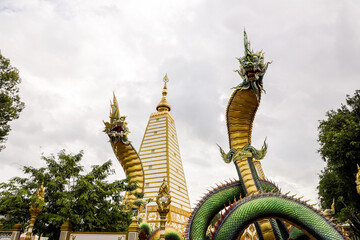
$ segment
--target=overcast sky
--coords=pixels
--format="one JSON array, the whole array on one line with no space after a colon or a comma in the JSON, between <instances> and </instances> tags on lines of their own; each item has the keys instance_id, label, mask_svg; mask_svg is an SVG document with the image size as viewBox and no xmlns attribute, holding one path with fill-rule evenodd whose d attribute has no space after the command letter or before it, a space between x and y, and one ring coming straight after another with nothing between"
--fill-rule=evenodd
<instances>
[{"instance_id":1,"label":"overcast sky","mask_svg":"<svg viewBox=\"0 0 360 240\"><path fill-rule=\"evenodd\" d=\"M112 159L119 179L126 177L113 153L107 137L103 132L103 120L108 120L109 104L113 91L117 96L121 114L126 115L131 133L129 138L138 150L148 120L161 98L162 79L166 72L170 81L168 85L168 98L176 124L181 153L192 207L201 195L217 183L230 178L237 178L235 167L222 161L216 143L225 150L229 150L225 117L225 111L233 87L240 83L242 79L232 70L240 68L236 57L243 56L243 30L245 26L253 50L265 50L265 60L272 61L264 78L264 87L267 92L262 98L253 127L253 146L260 148L266 136L269 145L267 157L262 160L265 175L277 183L284 193L289 191L303 195L313 203L317 202L318 175L325 165L318 153L317 132L318 121L325 118L326 111L337 108L345 102L346 94L353 94L356 89L360 89L359 75L360 37L360 2L356 0L260 1L206 1L202 0L182 1L137 1L57 0L51 1L37 0L0 0L0 48L3 55L11 60L11 64L19 69L23 81L20 86L20 95L26 106L19 118L11 123L12 128L5 149L0 154L0 182L20 174L23 165L44 166L39 156L55 153L62 149L76 154L80 149L85 151L83 164L88 166Z\"/></svg>"}]
</instances>

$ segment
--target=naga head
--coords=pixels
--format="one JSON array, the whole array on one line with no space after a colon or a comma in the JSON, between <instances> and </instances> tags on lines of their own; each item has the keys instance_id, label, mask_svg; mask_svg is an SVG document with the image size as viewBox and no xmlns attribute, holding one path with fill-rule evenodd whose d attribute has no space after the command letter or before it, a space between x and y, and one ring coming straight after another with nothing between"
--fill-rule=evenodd
<instances>
[{"instance_id":1,"label":"naga head","mask_svg":"<svg viewBox=\"0 0 360 240\"><path fill-rule=\"evenodd\" d=\"M252 89L256 95L258 100L260 99L260 95L261 91L265 91L263 88L263 77L265 73L270 62L264 62L264 54L262 51L258 52L254 52L250 48L250 42L248 41L246 33L244 29L244 40L245 54L242 58L237 58L240 64L240 69L235 70L240 76L244 81L234 89Z\"/></svg>"},{"instance_id":2,"label":"naga head","mask_svg":"<svg viewBox=\"0 0 360 240\"><path fill-rule=\"evenodd\" d=\"M118 105L117 100L114 93L113 99L113 103L111 103L110 116L110 122L104 122L105 126L104 132L109 136L110 140L111 141L116 143L120 141L121 140L124 144L128 144L130 143L126 135L130 132L127 126L127 122L125 122L126 116L120 116L120 113Z\"/></svg>"}]
</instances>

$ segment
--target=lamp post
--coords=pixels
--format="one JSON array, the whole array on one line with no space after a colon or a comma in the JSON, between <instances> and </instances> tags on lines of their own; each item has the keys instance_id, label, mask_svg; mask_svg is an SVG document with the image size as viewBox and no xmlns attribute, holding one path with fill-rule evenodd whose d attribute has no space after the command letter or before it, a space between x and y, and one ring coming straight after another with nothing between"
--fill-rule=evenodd
<instances>
[{"instance_id":1,"label":"lamp post","mask_svg":"<svg viewBox=\"0 0 360 240\"><path fill-rule=\"evenodd\" d=\"M26 234L25 240L30 240L32 236L32 230L33 230L36 219L36 218L40 213L42 210L42 204L40 204L37 202L35 202L40 200L40 202L41 203L45 202L44 201L44 197L45 193L44 190L43 183L42 183L40 188L37 191L35 195L35 199L32 203L29 210L30 210L31 217L29 226L28 230Z\"/></svg>"},{"instance_id":2,"label":"lamp post","mask_svg":"<svg viewBox=\"0 0 360 240\"><path fill-rule=\"evenodd\" d=\"M156 202L158 206L157 210L160 216L160 240L165 240L165 227L168 211L169 213L170 208L171 198L169 188L165 180L164 178L159 190L158 195L156 198Z\"/></svg>"}]
</instances>

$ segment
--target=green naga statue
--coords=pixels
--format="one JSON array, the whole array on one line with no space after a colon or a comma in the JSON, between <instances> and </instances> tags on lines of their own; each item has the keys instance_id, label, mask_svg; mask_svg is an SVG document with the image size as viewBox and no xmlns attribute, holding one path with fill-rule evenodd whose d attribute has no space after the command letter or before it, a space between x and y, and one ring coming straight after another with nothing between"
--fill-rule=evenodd
<instances>
[{"instance_id":1,"label":"green naga statue","mask_svg":"<svg viewBox=\"0 0 360 240\"><path fill-rule=\"evenodd\" d=\"M256 112L259 106L263 90L263 77L269 64L264 62L264 56L262 52L253 52L250 48L250 43L244 31L245 56L238 58L240 65L240 69L236 71L243 80L235 89L228 103L226 114L230 150L227 154L220 148L221 156L226 163L234 163L239 179L216 187L203 197L193 211L189 219L184 239L193 240L202 240L207 239L206 233L212 220L221 212L221 216L211 234L211 239L218 240L237 240L250 224L254 224L258 235L258 239L263 240L309 239L330 240L347 239L341 230L328 218L319 211L310 206L305 202L282 193L273 183L266 181L258 161L265 157L267 149L266 141L259 151L251 145L252 126Z\"/></svg>"}]
</instances>

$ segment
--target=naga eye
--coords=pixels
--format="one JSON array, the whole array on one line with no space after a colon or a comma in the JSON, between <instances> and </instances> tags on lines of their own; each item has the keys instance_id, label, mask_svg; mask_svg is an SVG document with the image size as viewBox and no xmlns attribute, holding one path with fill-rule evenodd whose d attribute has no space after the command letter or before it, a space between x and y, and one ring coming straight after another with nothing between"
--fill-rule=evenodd
<instances>
[{"instance_id":1,"label":"naga eye","mask_svg":"<svg viewBox=\"0 0 360 240\"><path fill-rule=\"evenodd\" d=\"M253 56L252 59L252 61L258 61L258 57L257 56Z\"/></svg>"}]
</instances>

